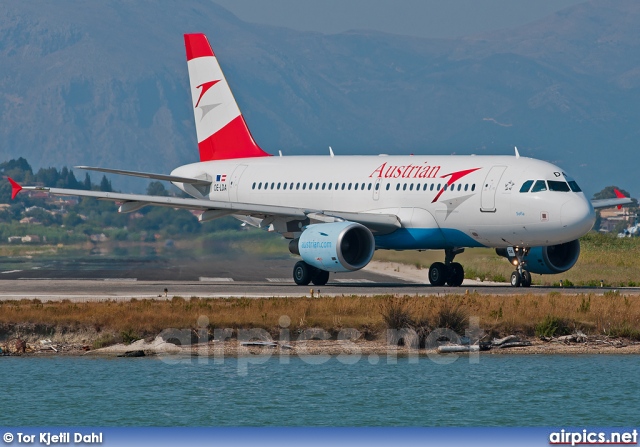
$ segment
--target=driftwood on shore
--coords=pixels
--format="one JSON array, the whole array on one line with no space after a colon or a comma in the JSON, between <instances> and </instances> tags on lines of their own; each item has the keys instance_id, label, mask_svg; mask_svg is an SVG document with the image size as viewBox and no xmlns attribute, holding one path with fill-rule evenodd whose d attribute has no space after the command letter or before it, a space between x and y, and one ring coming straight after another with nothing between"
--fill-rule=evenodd
<instances>
[{"instance_id":1,"label":"driftwood on shore","mask_svg":"<svg viewBox=\"0 0 640 447\"><path fill-rule=\"evenodd\" d=\"M495 339L488 343L481 343L472 345L454 344L444 345L437 348L438 352L443 353L472 352L487 351L494 348L503 349L521 347L527 347L533 344L529 341L521 341L516 335L510 335L500 339Z\"/></svg>"}]
</instances>

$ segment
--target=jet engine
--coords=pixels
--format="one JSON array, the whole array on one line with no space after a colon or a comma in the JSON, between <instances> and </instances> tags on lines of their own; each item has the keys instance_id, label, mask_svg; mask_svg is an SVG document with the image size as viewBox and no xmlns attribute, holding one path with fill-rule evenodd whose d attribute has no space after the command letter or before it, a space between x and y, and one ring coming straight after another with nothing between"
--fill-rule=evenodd
<instances>
[{"instance_id":1,"label":"jet engine","mask_svg":"<svg viewBox=\"0 0 640 447\"><path fill-rule=\"evenodd\" d=\"M299 238L291 241L288 249L294 254L299 254L307 264L325 271L336 272L343 272L359 270L367 265L372 258L375 250L375 242L371 231L361 224L352 222L337 222L308 225Z\"/></svg>"},{"instance_id":2,"label":"jet engine","mask_svg":"<svg viewBox=\"0 0 640 447\"><path fill-rule=\"evenodd\" d=\"M545 274L555 274L565 272L574 266L578 259L580 252L580 244L578 239L567 243L550 246L538 247L532 247L524 258L526 262L526 270L532 273ZM502 248L498 248L495 252L499 255L507 258L513 263L515 257L509 256L506 249Z\"/></svg>"}]
</instances>

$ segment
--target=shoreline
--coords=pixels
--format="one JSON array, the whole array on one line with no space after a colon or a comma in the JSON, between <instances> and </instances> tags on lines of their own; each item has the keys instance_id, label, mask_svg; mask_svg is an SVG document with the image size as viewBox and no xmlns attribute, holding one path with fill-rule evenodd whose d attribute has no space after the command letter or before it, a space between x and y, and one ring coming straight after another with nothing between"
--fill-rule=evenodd
<instances>
[{"instance_id":1,"label":"shoreline","mask_svg":"<svg viewBox=\"0 0 640 447\"><path fill-rule=\"evenodd\" d=\"M54 343L47 339L33 342L26 342L21 339L13 339L8 342L0 343L1 356L16 356L30 358L46 356L135 357L157 356L171 358L191 357L230 358L246 358L262 356L320 358L324 356L344 358L346 363L357 361L367 361L374 363L392 358L413 356L448 359L458 356L517 355L609 355L616 354L635 355L640 354L640 342L624 338L588 337L583 341L566 341L567 337L553 338L545 341L534 337L518 337L518 341L531 345L526 346L504 347L495 345L485 350L478 350L476 345L472 345L472 351L447 353L438 351L438 347L422 348L390 344L385 340L301 340L280 342L276 340L263 341L242 341L234 338L223 341L212 340L206 343L189 343L182 346L175 341L168 342L161 335L153 339L137 340L129 344L119 343L96 349L91 348L88 344L76 343ZM462 347L470 345L457 345L446 342L437 345Z\"/></svg>"}]
</instances>

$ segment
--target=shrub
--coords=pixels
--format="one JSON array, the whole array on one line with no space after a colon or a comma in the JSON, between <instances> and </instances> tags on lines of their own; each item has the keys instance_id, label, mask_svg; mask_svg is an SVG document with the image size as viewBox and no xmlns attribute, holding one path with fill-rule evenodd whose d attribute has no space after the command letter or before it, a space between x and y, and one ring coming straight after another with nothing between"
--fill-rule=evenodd
<instances>
[{"instance_id":1,"label":"shrub","mask_svg":"<svg viewBox=\"0 0 640 447\"><path fill-rule=\"evenodd\" d=\"M127 329L127 330L121 332L121 336L124 343L128 345L140 339L142 339L141 338L138 333L131 329Z\"/></svg>"},{"instance_id":2,"label":"shrub","mask_svg":"<svg viewBox=\"0 0 640 447\"><path fill-rule=\"evenodd\" d=\"M625 324L611 328L608 335L612 337L628 338L635 341L640 340L640 332L638 329L632 328L629 324L625 323Z\"/></svg>"},{"instance_id":3,"label":"shrub","mask_svg":"<svg viewBox=\"0 0 640 447\"><path fill-rule=\"evenodd\" d=\"M388 329L401 329L411 327L413 326L413 320L409 311L407 308L407 300L395 297L389 297L380 306L380 314Z\"/></svg>"},{"instance_id":4,"label":"shrub","mask_svg":"<svg viewBox=\"0 0 640 447\"><path fill-rule=\"evenodd\" d=\"M444 303L437 312L435 324L436 328L443 328L450 329L459 334L463 334L467 326L468 314L460 305L453 305L449 303Z\"/></svg>"},{"instance_id":5,"label":"shrub","mask_svg":"<svg viewBox=\"0 0 640 447\"><path fill-rule=\"evenodd\" d=\"M541 337L549 337L567 335L571 334L571 329L569 327L568 322L560 318L551 316L549 315L542 321L535 326L535 332L536 336Z\"/></svg>"},{"instance_id":6,"label":"shrub","mask_svg":"<svg viewBox=\"0 0 640 447\"><path fill-rule=\"evenodd\" d=\"M590 311L591 301L591 297L588 297L586 300L585 297L582 297L582 301L580 305L577 310L580 313L587 313Z\"/></svg>"}]
</instances>

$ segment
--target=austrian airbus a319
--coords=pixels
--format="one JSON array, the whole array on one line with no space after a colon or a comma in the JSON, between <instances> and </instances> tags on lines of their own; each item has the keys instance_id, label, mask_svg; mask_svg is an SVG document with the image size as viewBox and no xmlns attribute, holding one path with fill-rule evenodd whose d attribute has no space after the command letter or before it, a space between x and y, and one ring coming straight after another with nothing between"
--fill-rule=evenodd
<instances>
[{"instance_id":1,"label":"austrian airbus a319","mask_svg":"<svg viewBox=\"0 0 640 447\"><path fill-rule=\"evenodd\" d=\"M623 198L589 202L575 181L560 168L544 161L516 156L332 156L271 156L254 141L205 34L186 34L184 37L200 158L199 162L178 167L169 175L82 166L77 168L169 181L193 198L179 198L28 186L22 187L12 180L13 198L21 190L43 190L55 195L92 197L119 202L119 211L125 213L150 205L201 210L200 222L230 215L250 225L280 233L289 241L289 250L302 258L293 268L293 280L300 285L328 283L330 272L358 271L369 263L376 249L411 250L444 250L444 260L430 266L428 277L432 285L460 286L464 279L464 268L453 259L467 247L492 247L516 267L510 279L513 286L530 286L532 273L549 274L564 272L576 263L580 250L579 238L591 229L595 220L594 208L630 203L631 199Z\"/></svg>"}]
</instances>

